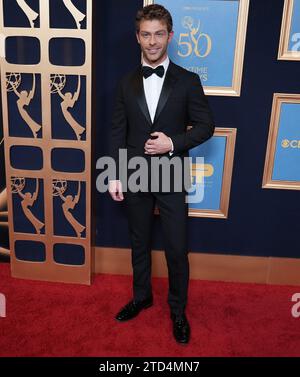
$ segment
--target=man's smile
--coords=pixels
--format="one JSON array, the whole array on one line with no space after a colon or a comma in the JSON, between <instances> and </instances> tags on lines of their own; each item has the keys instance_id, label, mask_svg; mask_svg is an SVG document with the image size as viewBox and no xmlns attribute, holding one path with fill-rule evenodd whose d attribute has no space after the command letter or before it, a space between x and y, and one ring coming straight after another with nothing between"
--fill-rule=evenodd
<instances>
[{"instance_id":1,"label":"man's smile","mask_svg":"<svg viewBox=\"0 0 300 377\"><path fill-rule=\"evenodd\" d=\"M162 48L148 48L147 51L149 54L154 54L158 53L161 49Z\"/></svg>"}]
</instances>

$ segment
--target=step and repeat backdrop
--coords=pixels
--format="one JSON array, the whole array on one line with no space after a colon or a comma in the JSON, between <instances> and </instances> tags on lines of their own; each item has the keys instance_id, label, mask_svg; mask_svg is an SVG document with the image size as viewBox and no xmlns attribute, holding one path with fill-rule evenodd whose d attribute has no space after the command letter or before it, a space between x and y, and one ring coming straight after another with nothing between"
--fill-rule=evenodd
<instances>
[{"instance_id":1,"label":"step and repeat backdrop","mask_svg":"<svg viewBox=\"0 0 300 377\"><path fill-rule=\"evenodd\" d=\"M0 214L1 218L1 249L3 254L10 250L13 276L50 280L90 283L91 271L91 191L95 183L92 179L92 129L91 125L92 69L92 9L96 13L93 34L95 40L93 73L97 78L93 95L95 99L96 158L106 154L114 86L121 76L140 62L139 50L134 37L134 16L138 9L155 1L32 0L0 0L1 78L3 133L1 137L1 153L5 154L6 186L4 182L4 162L1 156ZM175 35L169 49L169 56L175 63L199 75L215 116L217 128L214 135L207 143L191 150L193 183L204 185L205 195L201 203L190 203L191 250L229 254L298 257L294 246L297 204L291 209L286 210L285 204L295 202L296 196L290 193L300 189L300 90L295 90L300 71L300 0L169 0L159 0L173 15ZM105 195L97 194L96 246L129 246L123 205L117 206ZM196 164L196 157L204 157L204 164ZM161 241L159 235L154 242L159 248ZM6 232L9 224L9 248Z\"/></svg>"}]
</instances>

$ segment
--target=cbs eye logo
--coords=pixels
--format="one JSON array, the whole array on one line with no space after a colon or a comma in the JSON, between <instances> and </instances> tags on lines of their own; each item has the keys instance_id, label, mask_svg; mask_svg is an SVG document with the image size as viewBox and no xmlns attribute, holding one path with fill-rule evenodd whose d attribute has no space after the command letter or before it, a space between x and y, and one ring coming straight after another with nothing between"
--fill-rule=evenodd
<instances>
[{"instance_id":1,"label":"cbs eye logo","mask_svg":"<svg viewBox=\"0 0 300 377\"><path fill-rule=\"evenodd\" d=\"M281 144L283 148L288 148L290 144L289 140L285 139L286 140L283 140Z\"/></svg>"},{"instance_id":2,"label":"cbs eye logo","mask_svg":"<svg viewBox=\"0 0 300 377\"><path fill-rule=\"evenodd\" d=\"M300 140L292 140L284 139L283 141L282 139L281 146L286 149L289 148L296 149L300 149Z\"/></svg>"}]
</instances>

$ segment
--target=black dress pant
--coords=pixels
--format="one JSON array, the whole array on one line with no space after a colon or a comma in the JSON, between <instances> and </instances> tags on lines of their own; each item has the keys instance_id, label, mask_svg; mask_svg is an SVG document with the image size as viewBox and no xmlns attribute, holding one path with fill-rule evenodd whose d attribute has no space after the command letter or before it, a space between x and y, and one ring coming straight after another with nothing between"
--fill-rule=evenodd
<instances>
[{"instance_id":1,"label":"black dress pant","mask_svg":"<svg viewBox=\"0 0 300 377\"><path fill-rule=\"evenodd\" d=\"M155 203L159 210L165 248L165 253L168 269L169 284L168 301L171 311L175 314L182 314L185 308L187 302L187 298L189 277L189 266L187 246L187 233L188 205L185 201L186 192L166 193L142 192L134 193L130 192L126 192L125 197L128 219L132 251L133 283L133 296L135 300L142 300L152 295L151 276L151 249L152 227L154 216Z\"/></svg>"}]
</instances>

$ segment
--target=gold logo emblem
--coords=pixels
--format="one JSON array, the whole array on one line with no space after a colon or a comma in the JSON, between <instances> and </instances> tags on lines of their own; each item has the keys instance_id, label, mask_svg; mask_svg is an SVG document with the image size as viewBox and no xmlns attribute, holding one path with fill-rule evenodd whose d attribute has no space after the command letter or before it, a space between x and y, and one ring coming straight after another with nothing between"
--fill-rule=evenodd
<instances>
[{"instance_id":1,"label":"gold logo emblem","mask_svg":"<svg viewBox=\"0 0 300 377\"><path fill-rule=\"evenodd\" d=\"M31 223L35 229L36 233L39 234L41 233L41 229L44 227L44 223L39 220L31 211L29 207L33 207L35 202L38 198L39 186L39 179L36 179L36 189L34 193L28 192L23 193L22 191L25 187L25 178L21 177L15 177L11 179L11 185L12 193L17 193L21 198L21 206L25 216Z\"/></svg>"},{"instance_id":2,"label":"gold logo emblem","mask_svg":"<svg viewBox=\"0 0 300 377\"><path fill-rule=\"evenodd\" d=\"M281 145L282 145L283 148L288 148L290 144L289 140L285 139L286 140L283 140Z\"/></svg>"},{"instance_id":3,"label":"gold logo emblem","mask_svg":"<svg viewBox=\"0 0 300 377\"><path fill-rule=\"evenodd\" d=\"M201 32L200 27L200 23L199 19L196 27L195 27L193 18L189 16L185 16L182 21L182 26L186 29L188 29L188 33L180 33L178 44L179 47L182 47L182 50L178 50L178 55L184 58L188 57L194 53L197 57L201 58L205 58L210 54L212 47L212 42L211 37L207 34ZM201 46L200 40L205 48L201 50L202 44ZM181 51L186 49L185 53Z\"/></svg>"}]
</instances>

